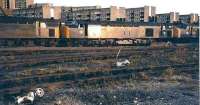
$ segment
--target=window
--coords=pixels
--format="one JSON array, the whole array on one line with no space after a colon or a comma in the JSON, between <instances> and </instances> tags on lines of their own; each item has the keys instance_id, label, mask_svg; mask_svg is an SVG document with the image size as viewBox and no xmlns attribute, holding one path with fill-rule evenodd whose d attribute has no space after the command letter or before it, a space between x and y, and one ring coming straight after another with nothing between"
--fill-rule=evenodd
<instances>
[{"instance_id":1,"label":"window","mask_svg":"<svg viewBox=\"0 0 200 105\"><path fill-rule=\"evenodd\" d=\"M80 24L80 28L83 28L85 26L82 24Z\"/></svg>"},{"instance_id":2,"label":"window","mask_svg":"<svg viewBox=\"0 0 200 105\"><path fill-rule=\"evenodd\" d=\"M78 15L76 16L80 18L81 16L82 15Z\"/></svg>"},{"instance_id":3,"label":"window","mask_svg":"<svg viewBox=\"0 0 200 105\"><path fill-rule=\"evenodd\" d=\"M49 37L55 37L55 29L49 29Z\"/></svg>"},{"instance_id":4,"label":"window","mask_svg":"<svg viewBox=\"0 0 200 105\"><path fill-rule=\"evenodd\" d=\"M100 16L100 14L96 14L96 16Z\"/></svg>"},{"instance_id":5,"label":"window","mask_svg":"<svg viewBox=\"0 0 200 105\"><path fill-rule=\"evenodd\" d=\"M153 37L153 29L151 28L147 28L145 31L146 38L147 37Z\"/></svg>"},{"instance_id":6,"label":"window","mask_svg":"<svg viewBox=\"0 0 200 105\"><path fill-rule=\"evenodd\" d=\"M167 37L172 37L172 31L167 31Z\"/></svg>"}]
</instances>

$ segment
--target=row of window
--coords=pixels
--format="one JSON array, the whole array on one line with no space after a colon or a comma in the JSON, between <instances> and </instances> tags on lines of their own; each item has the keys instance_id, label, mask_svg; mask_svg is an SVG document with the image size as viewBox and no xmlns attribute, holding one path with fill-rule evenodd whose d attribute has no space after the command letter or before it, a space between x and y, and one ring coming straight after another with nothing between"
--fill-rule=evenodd
<instances>
[{"instance_id":1,"label":"row of window","mask_svg":"<svg viewBox=\"0 0 200 105\"><path fill-rule=\"evenodd\" d=\"M135 13L144 12L144 9L139 9L137 10L128 10L125 12L130 13Z\"/></svg>"},{"instance_id":2,"label":"row of window","mask_svg":"<svg viewBox=\"0 0 200 105\"><path fill-rule=\"evenodd\" d=\"M134 14L132 15L126 15L129 17L144 17L144 14Z\"/></svg>"},{"instance_id":3,"label":"row of window","mask_svg":"<svg viewBox=\"0 0 200 105\"><path fill-rule=\"evenodd\" d=\"M42 18L44 16L40 15L14 15L17 17L31 17L38 18Z\"/></svg>"},{"instance_id":4,"label":"row of window","mask_svg":"<svg viewBox=\"0 0 200 105\"><path fill-rule=\"evenodd\" d=\"M161 18L169 18L171 16L169 15L159 15L156 17Z\"/></svg>"},{"instance_id":5,"label":"row of window","mask_svg":"<svg viewBox=\"0 0 200 105\"><path fill-rule=\"evenodd\" d=\"M77 20L92 20L101 21L106 20L110 20L110 18L67 18L67 20L72 20L70 19Z\"/></svg>"}]
</instances>

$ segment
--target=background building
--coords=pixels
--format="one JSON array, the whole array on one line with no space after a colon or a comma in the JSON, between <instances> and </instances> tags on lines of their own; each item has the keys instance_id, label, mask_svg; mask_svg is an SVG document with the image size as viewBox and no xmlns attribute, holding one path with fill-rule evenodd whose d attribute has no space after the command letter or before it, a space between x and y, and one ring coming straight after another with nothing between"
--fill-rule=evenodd
<instances>
[{"instance_id":1,"label":"background building","mask_svg":"<svg viewBox=\"0 0 200 105\"><path fill-rule=\"evenodd\" d=\"M0 0L0 6L4 9L13 9L26 8L30 5L34 4L34 0Z\"/></svg>"},{"instance_id":2,"label":"background building","mask_svg":"<svg viewBox=\"0 0 200 105\"><path fill-rule=\"evenodd\" d=\"M1 3L1 7L4 9L15 9L15 0L2 0L0 1Z\"/></svg>"},{"instance_id":3,"label":"background building","mask_svg":"<svg viewBox=\"0 0 200 105\"><path fill-rule=\"evenodd\" d=\"M0 6L2 9L3 5L3 0L0 0Z\"/></svg>"},{"instance_id":4,"label":"background building","mask_svg":"<svg viewBox=\"0 0 200 105\"><path fill-rule=\"evenodd\" d=\"M156 15L156 22L159 23L171 23L175 22L179 20L179 13L177 12L169 12L171 13L157 14Z\"/></svg>"},{"instance_id":5,"label":"background building","mask_svg":"<svg viewBox=\"0 0 200 105\"><path fill-rule=\"evenodd\" d=\"M155 7L147 6L143 6L145 7L135 8L130 8L126 9L126 19L127 21L138 22L148 22L150 17L151 17L155 16L156 12L156 8Z\"/></svg>"},{"instance_id":6,"label":"background building","mask_svg":"<svg viewBox=\"0 0 200 105\"><path fill-rule=\"evenodd\" d=\"M16 8L15 7L15 0L0 0L0 16L11 16L12 14L12 9Z\"/></svg>"},{"instance_id":7,"label":"background building","mask_svg":"<svg viewBox=\"0 0 200 105\"><path fill-rule=\"evenodd\" d=\"M22 8L26 8L30 5L34 4L34 0L15 0L15 8L17 9Z\"/></svg>"},{"instance_id":8,"label":"background building","mask_svg":"<svg viewBox=\"0 0 200 105\"><path fill-rule=\"evenodd\" d=\"M72 14L73 11L86 10L95 9L99 9L102 7L98 6L87 6L73 7L67 7L63 6L62 8L61 6L61 18L64 20L70 20L69 17L69 14ZM72 17L71 17L70 18L74 18Z\"/></svg>"},{"instance_id":9,"label":"background building","mask_svg":"<svg viewBox=\"0 0 200 105\"><path fill-rule=\"evenodd\" d=\"M38 18L49 19L51 18L56 19L60 19L61 17L61 7L57 6L53 6L52 4L45 3L47 4L35 4L28 7L29 8L17 9L13 10L13 16L20 17Z\"/></svg>"},{"instance_id":10,"label":"background building","mask_svg":"<svg viewBox=\"0 0 200 105\"><path fill-rule=\"evenodd\" d=\"M198 14L188 14L184 15L180 15L179 17L179 21L181 21L183 23L197 23L199 21L199 17Z\"/></svg>"},{"instance_id":11,"label":"background building","mask_svg":"<svg viewBox=\"0 0 200 105\"><path fill-rule=\"evenodd\" d=\"M77 7L73 8L73 7L68 8L68 10L69 11L64 11L62 12L62 16L63 20L68 21L75 20L79 20L96 21L115 21L119 19L125 19L126 15L125 17L125 8L121 7L112 6L108 8L101 8L97 6L93 6L95 7L85 7L75 8ZM65 10L67 10L66 8L68 7L66 7Z\"/></svg>"},{"instance_id":12,"label":"background building","mask_svg":"<svg viewBox=\"0 0 200 105\"><path fill-rule=\"evenodd\" d=\"M100 6L87 6L73 7L67 7L63 6L62 9L63 12L70 12L80 10L85 10L96 9L100 9L102 7Z\"/></svg>"}]
</instances>

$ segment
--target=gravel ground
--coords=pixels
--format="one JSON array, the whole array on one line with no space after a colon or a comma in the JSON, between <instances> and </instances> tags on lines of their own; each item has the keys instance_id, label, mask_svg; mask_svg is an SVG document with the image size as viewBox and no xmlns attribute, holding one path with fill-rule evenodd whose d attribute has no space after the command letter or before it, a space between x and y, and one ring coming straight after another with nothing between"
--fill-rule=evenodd
<instances>
[{"instance_id":1,"label":"gravel ground","mask_svg":"<svg viewBox=\"0 0 200 105\"><path fill-rule=\"evenodd\" d=\"M26 105L199 105L199 91L198 78L193 78L187 74L187 76L183 75L174 75L169 78L161 81L162 76L151 78L148 80L134 80L133 78L121 80L112 80L105 82L101 84L76 84L70 87L64 86L60 88L53 88L52 91L46 91L44 97L40 98L36 98L34 104L23 104ZM13 99L7 103L0 101L0 105L15 105Z\"/></svg>"},{"instance_id":2,"label":"gravel ground","mask_svg":"<svg viewBox=\"0 0 200 105\"><path fill-rule=\"evenodd\" d=\"M170 80L166 80L161 82L160 83L159 78L154 78L154 80L142 81L132 80L132 79L116 81L112 81L112 86L110 85L111 83L109 82L104 83L97 86L97 85L93 84L85 86L77 86L69 88L62 88L57 90L53 92L48 92L46 96L36 102L35 105L56 105L56 103L59 103L59 105L198 105L199 103L198 81L197 79L193 79L186 77L181 78L183 79L174 80L176 79ZM175 75L174 77L171 78L175 78Z\"/></svg>"},{"instance_id":3,"label":"gravel ground","mask_svg":"<svg viewBox=\"0 0 200 105\"><path fill-rule=\"evenodd\" d=\"M191 74L190 72L185 74L173 74L173 70L169 70L163 75L156 77L148 77L148 75L141 73L141 75L144 80L134 80L134 78L127 79L113 80L107 81L101 84L84 84L78 83L71 86L66 86L66 83L63 83L64 85L54 84L49 86L49 88L44 88L45 92L45 96L41 98L36 98L34 104L23 104L26 105L199 105L199 82L198 73ZM165 52L162 51L150 52L145 53L145 56L141 54L134 54L130 57L131 61L130 67L144 67L173 64L182 64L198 62L199 55L198 50L190 50L183 48L181 48L176 50ZM70 72L78 71L99 70L113 69L109 64L111 64L115 61L111 59L105 60L99 60L89 61L85 64L73 64L69 63L63 64L54 64L36 67L30 70L39 70L45 68L46 71L51 72L50 68L54 69L56 68L60 69L65 68ZM14 105L14 96L4 96L4 98L0 97L0 105ZM10 72L5 75L13 78L17 74L14 72ZM30 68L22 68L27 70L29 70ZM22 77L25 75L20 75L18 76Z\"/></svg>"}]
</instances>

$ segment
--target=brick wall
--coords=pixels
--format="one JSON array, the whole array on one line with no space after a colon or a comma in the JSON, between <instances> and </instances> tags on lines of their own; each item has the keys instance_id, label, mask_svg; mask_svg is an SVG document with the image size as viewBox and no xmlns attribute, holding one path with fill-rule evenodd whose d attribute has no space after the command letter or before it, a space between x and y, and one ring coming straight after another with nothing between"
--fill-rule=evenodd
<instances>
[{"instance_id":1,"label":"brick wall","mask_svg":"<svg viewBox=\"0 0 200 105\"><path fill-rule=\"evenodd\" d=\"M36 32L35 25L29 24L4 24L0 23L0 38L13 38L17 37L26 38L37 37L36 34Z\"/></svg>"}]
</instances>

